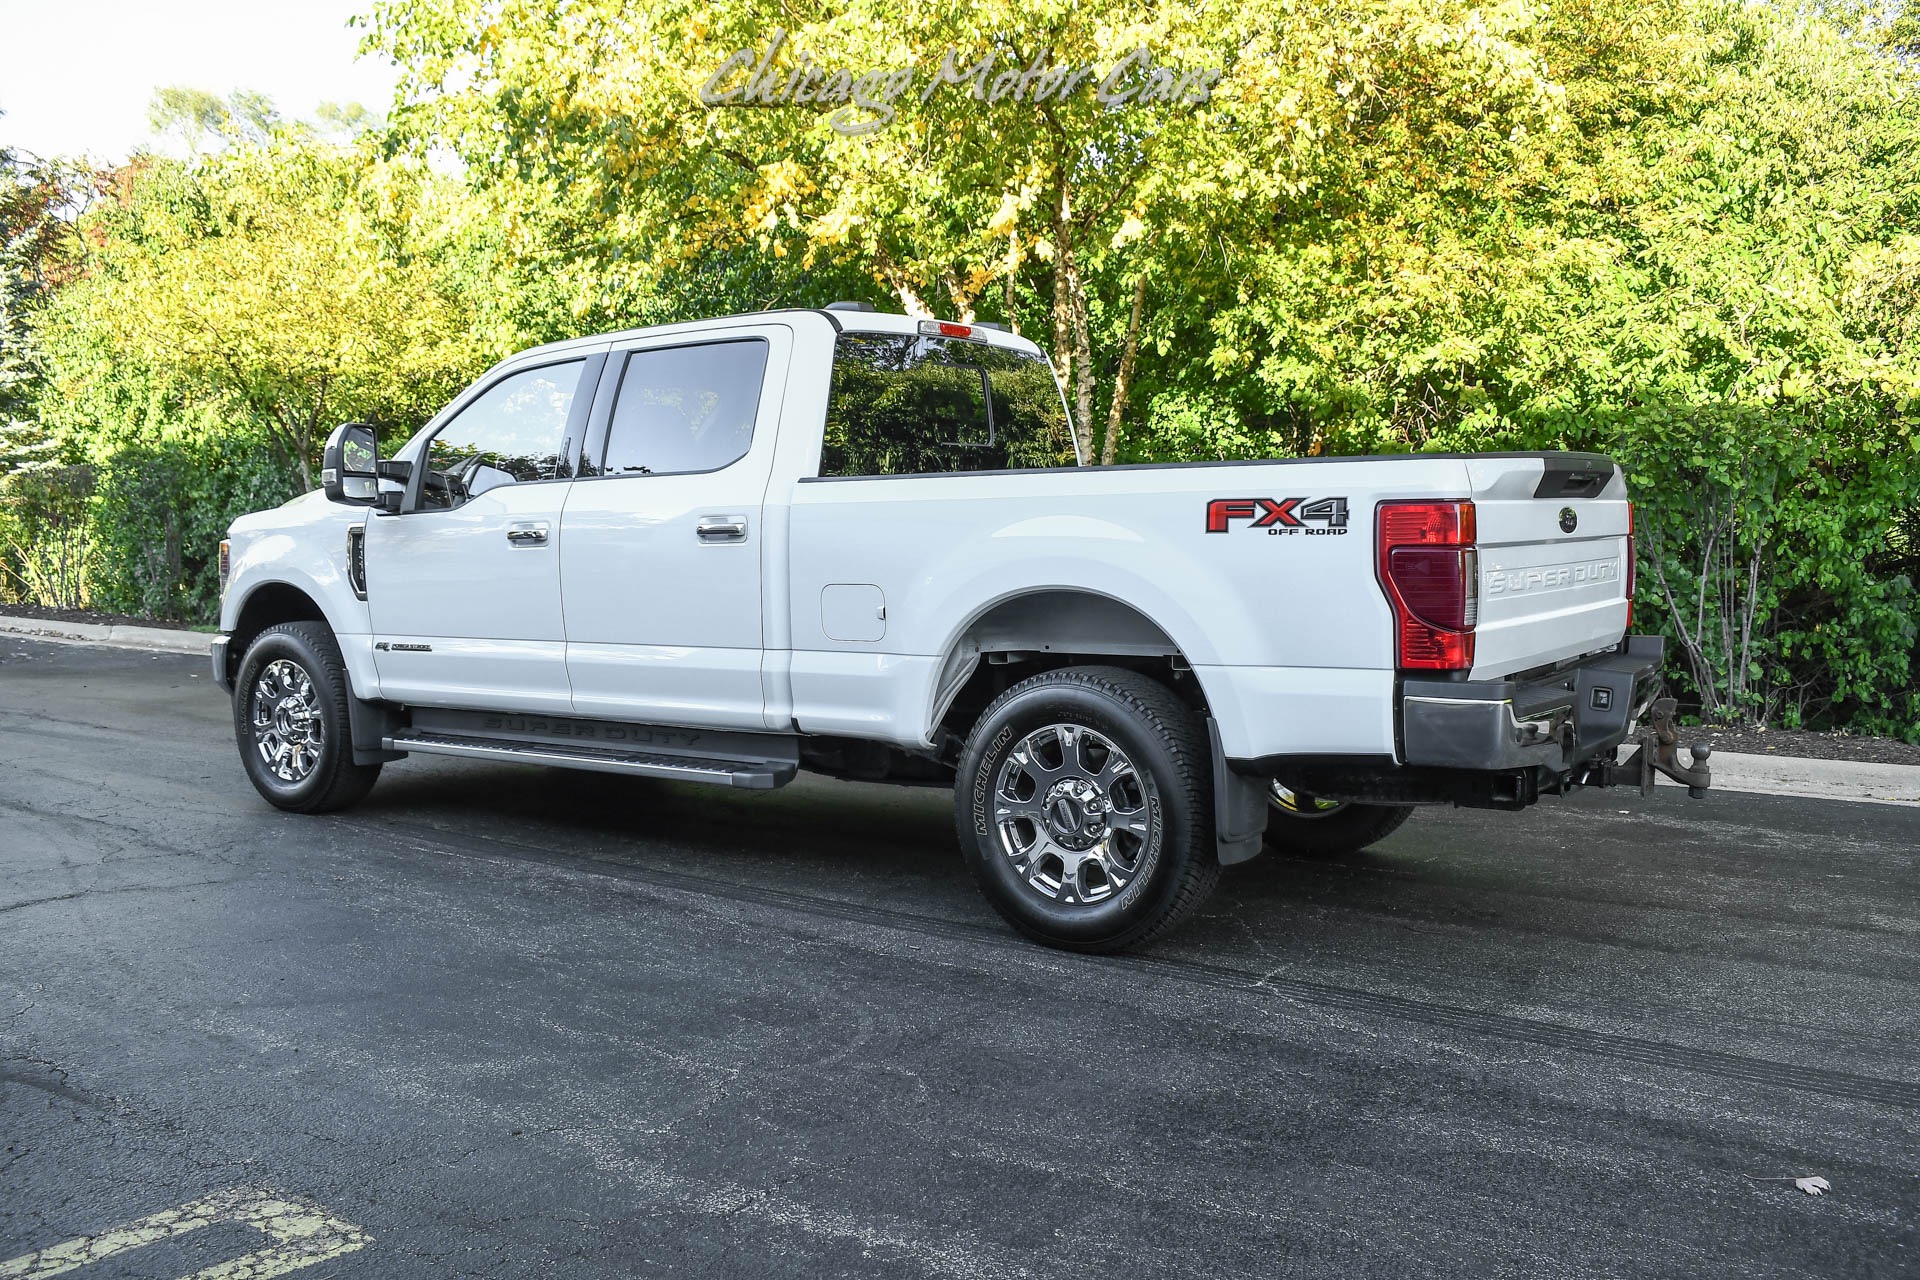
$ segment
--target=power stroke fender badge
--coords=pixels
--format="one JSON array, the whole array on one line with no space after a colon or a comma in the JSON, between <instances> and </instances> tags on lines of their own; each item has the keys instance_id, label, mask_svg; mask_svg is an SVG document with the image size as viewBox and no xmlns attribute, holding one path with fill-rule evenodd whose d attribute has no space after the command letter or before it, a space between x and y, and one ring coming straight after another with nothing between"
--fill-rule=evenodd
<instances>
[{"instance_id":1,"label":"power stroke fender badge","mask_svg":"<svg viewBox=\"0 0 1920 1280\"><path fill-rule=\"evenodd\" d=\"M1236 522L1243 522L1242 527L1263 530L1270 535L1343 535L1348 532L1349 506L1346 497L1319 498L1290 497L1283 499L1261 498L1216 498L1207 503L1206 531L1210 534L1232 532Z\"/></svg>"},{"instance_id":2,"label":"power stroke fender badge","mask_svg":"<svg viewBox=\"0 0 1920 1280\"><path fill-rule=\"evenodd\" d=\"M381 641L375 643L374 647L376 651L387 652L418 652L425 653L433 651L431 645L410 643L401 643Z\"/></svg>"},{"instance_id":3,"label":"power stroke fender badge","mask_svg":"<svg viewBox=\"0 0 1920 1280\"><path fill-rule=\"evenodd\" d=\"M1572 533L1578 528L1578 514L1572 507L1565 507L1560 510L1558 521L1559 527L1563 533Z\"/></svg>"}]
</instances>

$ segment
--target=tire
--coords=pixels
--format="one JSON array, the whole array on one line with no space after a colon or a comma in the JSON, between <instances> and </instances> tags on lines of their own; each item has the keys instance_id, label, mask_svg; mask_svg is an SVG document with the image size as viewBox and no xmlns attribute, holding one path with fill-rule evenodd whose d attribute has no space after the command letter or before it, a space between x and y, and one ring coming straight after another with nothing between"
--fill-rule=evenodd
<instances>
[{"instance_id":1,"label":"tire","mask_svg":"<svg viewBox=\"0 0 1920 1280\"><path fill-rule=\"evenodd\" d=\"M1366 849L1399 829L1413 813L1413 806L1321 801L1308 795L1291 792L1276 783L1269 788L1269 820L1265 837L1268 848L1281 853L1318 857L1340 855Z\"/></svg>"},{"instance_id":2,"label":"tire","mask_svg":"<svg viewBox=\"0 0 1920 1280\"><path fill-rule=\"evenodd\" d=\"M1045 945L1087 953L1113 952L1146 943L1173 929L1204 902L1219 879L1214 833L1210 751L1198 719L1163 684L1121 668L1094 666L1059 669L1024 680L995 699L975 726L957 768L955 826L970 870L988 901L1015 930Z\"/></svg>"},{"instance_id":3,"label":"tire","mask_svg":"<svg viewBox=\"0 0 1920 1280\"><path fill-rule=\"evenodd\" d=\"M348 703L350 687L338 646L330 630L323 623L304 621L276 625L262 632L246 651L234 686L233 707L237 743L249 780L270 804L287 811L314 814L346 809L361 800L376 782L382 766L353 763Z\"/></svg>"}]
</instances>

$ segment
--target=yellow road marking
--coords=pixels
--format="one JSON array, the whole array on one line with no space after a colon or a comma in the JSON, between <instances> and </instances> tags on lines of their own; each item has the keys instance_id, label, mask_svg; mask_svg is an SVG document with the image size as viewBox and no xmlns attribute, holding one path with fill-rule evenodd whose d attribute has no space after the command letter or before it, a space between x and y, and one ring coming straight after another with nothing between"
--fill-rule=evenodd
<instances>
[{"instance_id":1,"label":"yellow road marking","mask_svg":"<svg viewBox=\"0 0 1920 1280\"><path fill-rule=\"evenodd\" d=\"M256 1227L274 1242L274 1246L194 1273L182 1280L267 1280L361 1249L372 1240L360 1227L331 1216L310 1201L281 1197L263 1188L242 1187L222 1192L96 1235L74 1239L0 1263L0 1280L42 1280L217 1223L230 1222Z\"/></svg>"}]
</instances>

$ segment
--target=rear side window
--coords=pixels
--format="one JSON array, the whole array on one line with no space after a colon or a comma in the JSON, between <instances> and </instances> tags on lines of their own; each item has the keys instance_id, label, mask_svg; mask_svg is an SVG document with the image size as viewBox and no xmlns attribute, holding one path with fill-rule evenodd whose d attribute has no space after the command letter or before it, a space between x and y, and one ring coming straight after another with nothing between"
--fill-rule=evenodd
<instances>
[{"instance_id":1,"label":"rear side window","mask_svg":"<svg viewBox=\"0 0 1920 1280\"><path fill-rule=\"evenodd\" d=\"M744 456L750 448L769 351L765 339L746 339L637 351L627 357L614 406L603 473L609 475L684 474L720 470Z\"/></svg>"},{"instance_id":2,"label":"rear side window","mask_svg":"<svg viewBox=\"0 0 1920 1280\"><path fill-rule=\"evenodd\" d=\"M905 475L1076 465L1076 458L1064 406L1050 367L1042 358L974 341L914 335L845 333L838 337L820 471L826 477Z\"/></svg>"}]
</instances>

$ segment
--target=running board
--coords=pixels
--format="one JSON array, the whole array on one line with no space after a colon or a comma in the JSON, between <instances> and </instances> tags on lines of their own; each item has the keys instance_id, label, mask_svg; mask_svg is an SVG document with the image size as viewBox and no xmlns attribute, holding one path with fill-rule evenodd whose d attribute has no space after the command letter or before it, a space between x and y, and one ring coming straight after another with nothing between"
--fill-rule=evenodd
<instances>
[{"instance_id":1,"label":"running board","mask_svg":"<svg viewBox=\"0 0 1920 1280\"><path fill-rule=\"evenodd\" d=\"M385 738L382 743L387 750L483 759L524 764L544 765L757 790L772 790L791 781L797 772L796 760L752 760L709 758L692 755L478 737L412 729Z\"/></svg>"}]
</instances>

